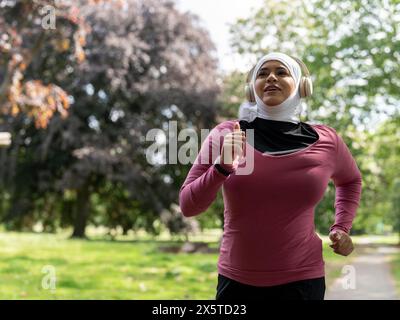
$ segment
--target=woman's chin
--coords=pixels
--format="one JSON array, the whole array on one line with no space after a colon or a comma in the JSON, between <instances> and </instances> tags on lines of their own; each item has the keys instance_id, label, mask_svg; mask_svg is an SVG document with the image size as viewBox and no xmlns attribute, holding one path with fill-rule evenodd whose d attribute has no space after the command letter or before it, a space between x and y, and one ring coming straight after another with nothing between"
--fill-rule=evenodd
<instances>
[{"instance_id":1,"label":"woman's chin","mask_svg":"<svg viewBox=\"0 0 400 320\"><path fill-rule=\"evenodd\" d=\"M264 99L263 101L265 105L272 107L279 105L282 102L275 99Z\"/></svg>"}]
</instances>

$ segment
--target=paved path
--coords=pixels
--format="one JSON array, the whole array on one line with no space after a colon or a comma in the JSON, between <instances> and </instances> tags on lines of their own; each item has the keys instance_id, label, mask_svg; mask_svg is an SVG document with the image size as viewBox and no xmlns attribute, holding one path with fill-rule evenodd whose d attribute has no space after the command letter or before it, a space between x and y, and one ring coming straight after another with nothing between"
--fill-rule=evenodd
<instances>
[{"instance_id":1,"label":"paved path","mask_svg":"<svg viewBox=\"0 0 400 320\"><path fill-rule=\"evenodd\" d=\"M396 294L395 283L390 271L389 261L390 257L393 253L400 252L400 248L395 246L374 246L368 245L366 246L358 246L357 255L347 269L342 270L342 276L334 281L332 285L327 290L325 296L325 300L400 300L399 296ZM355 277L350 278L351 273L355 274ZM351 279L356 279L352 283Z\"/></svg>"}]
</instances>

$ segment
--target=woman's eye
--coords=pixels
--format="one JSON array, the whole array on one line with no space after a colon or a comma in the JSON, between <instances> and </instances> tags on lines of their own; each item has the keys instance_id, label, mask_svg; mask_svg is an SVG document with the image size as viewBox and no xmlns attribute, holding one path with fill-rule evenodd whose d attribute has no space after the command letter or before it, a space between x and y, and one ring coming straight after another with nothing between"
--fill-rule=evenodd
<instances>
[{"instance_id":1,"label":"woman's eye","mask_svg":"<svg viewBox=\"0 0 400 320\"><path fill-rule=\"evenodd\" d=\"M278 71L276 74L280 76L286 76L287 74L287 72L283 70L282 71ZM264 72L262 72L258 74L258 77L264 77L270 75Z\"/></svg>"}]
</instances>

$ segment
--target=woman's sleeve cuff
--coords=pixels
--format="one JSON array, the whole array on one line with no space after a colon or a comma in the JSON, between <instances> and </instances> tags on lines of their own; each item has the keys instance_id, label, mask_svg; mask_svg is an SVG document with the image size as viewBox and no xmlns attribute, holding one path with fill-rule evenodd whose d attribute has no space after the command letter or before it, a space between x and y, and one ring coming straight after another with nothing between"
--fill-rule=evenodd
<instances>
[{"instance_id":1,"label":"woman's sleeve cuff","mask_svg":"<svg viewBox=\"0 0 400 320\"><path fill-rule=\"evenodd\" d=\"M220 164L220 156L214 161L214 165L215 167L218 171L219 172L226 176L228 176L235 171L233 170L231 170L225 167Z\"/></svg>"}]
</instances>

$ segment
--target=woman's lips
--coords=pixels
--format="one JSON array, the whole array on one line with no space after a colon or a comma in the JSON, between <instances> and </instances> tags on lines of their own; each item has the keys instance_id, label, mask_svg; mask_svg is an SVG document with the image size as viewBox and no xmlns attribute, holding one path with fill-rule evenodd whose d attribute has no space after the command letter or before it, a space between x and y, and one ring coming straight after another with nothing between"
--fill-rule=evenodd
<instances>
[{"instance_id":1,"label":"woman's lips","mask_svg":"<svg viewBox=\"0 0 400 320\"><path fill-rule=\"evenodd\" d=\"M280 92L280 89L272 89L274 90L270 89L263 92L266 94L274 94Z\"/></svg>"},{"instance_id":2,"label":"woman's lips","mask_svg":"<svg viewBox=\"0 0 400 320\"><path fill-rule=\"evenodd\" d=\"M279 87L275 86L269 86L263 91L266 92L274 92L281 91Z\"/></svg>"}]
</instances>

